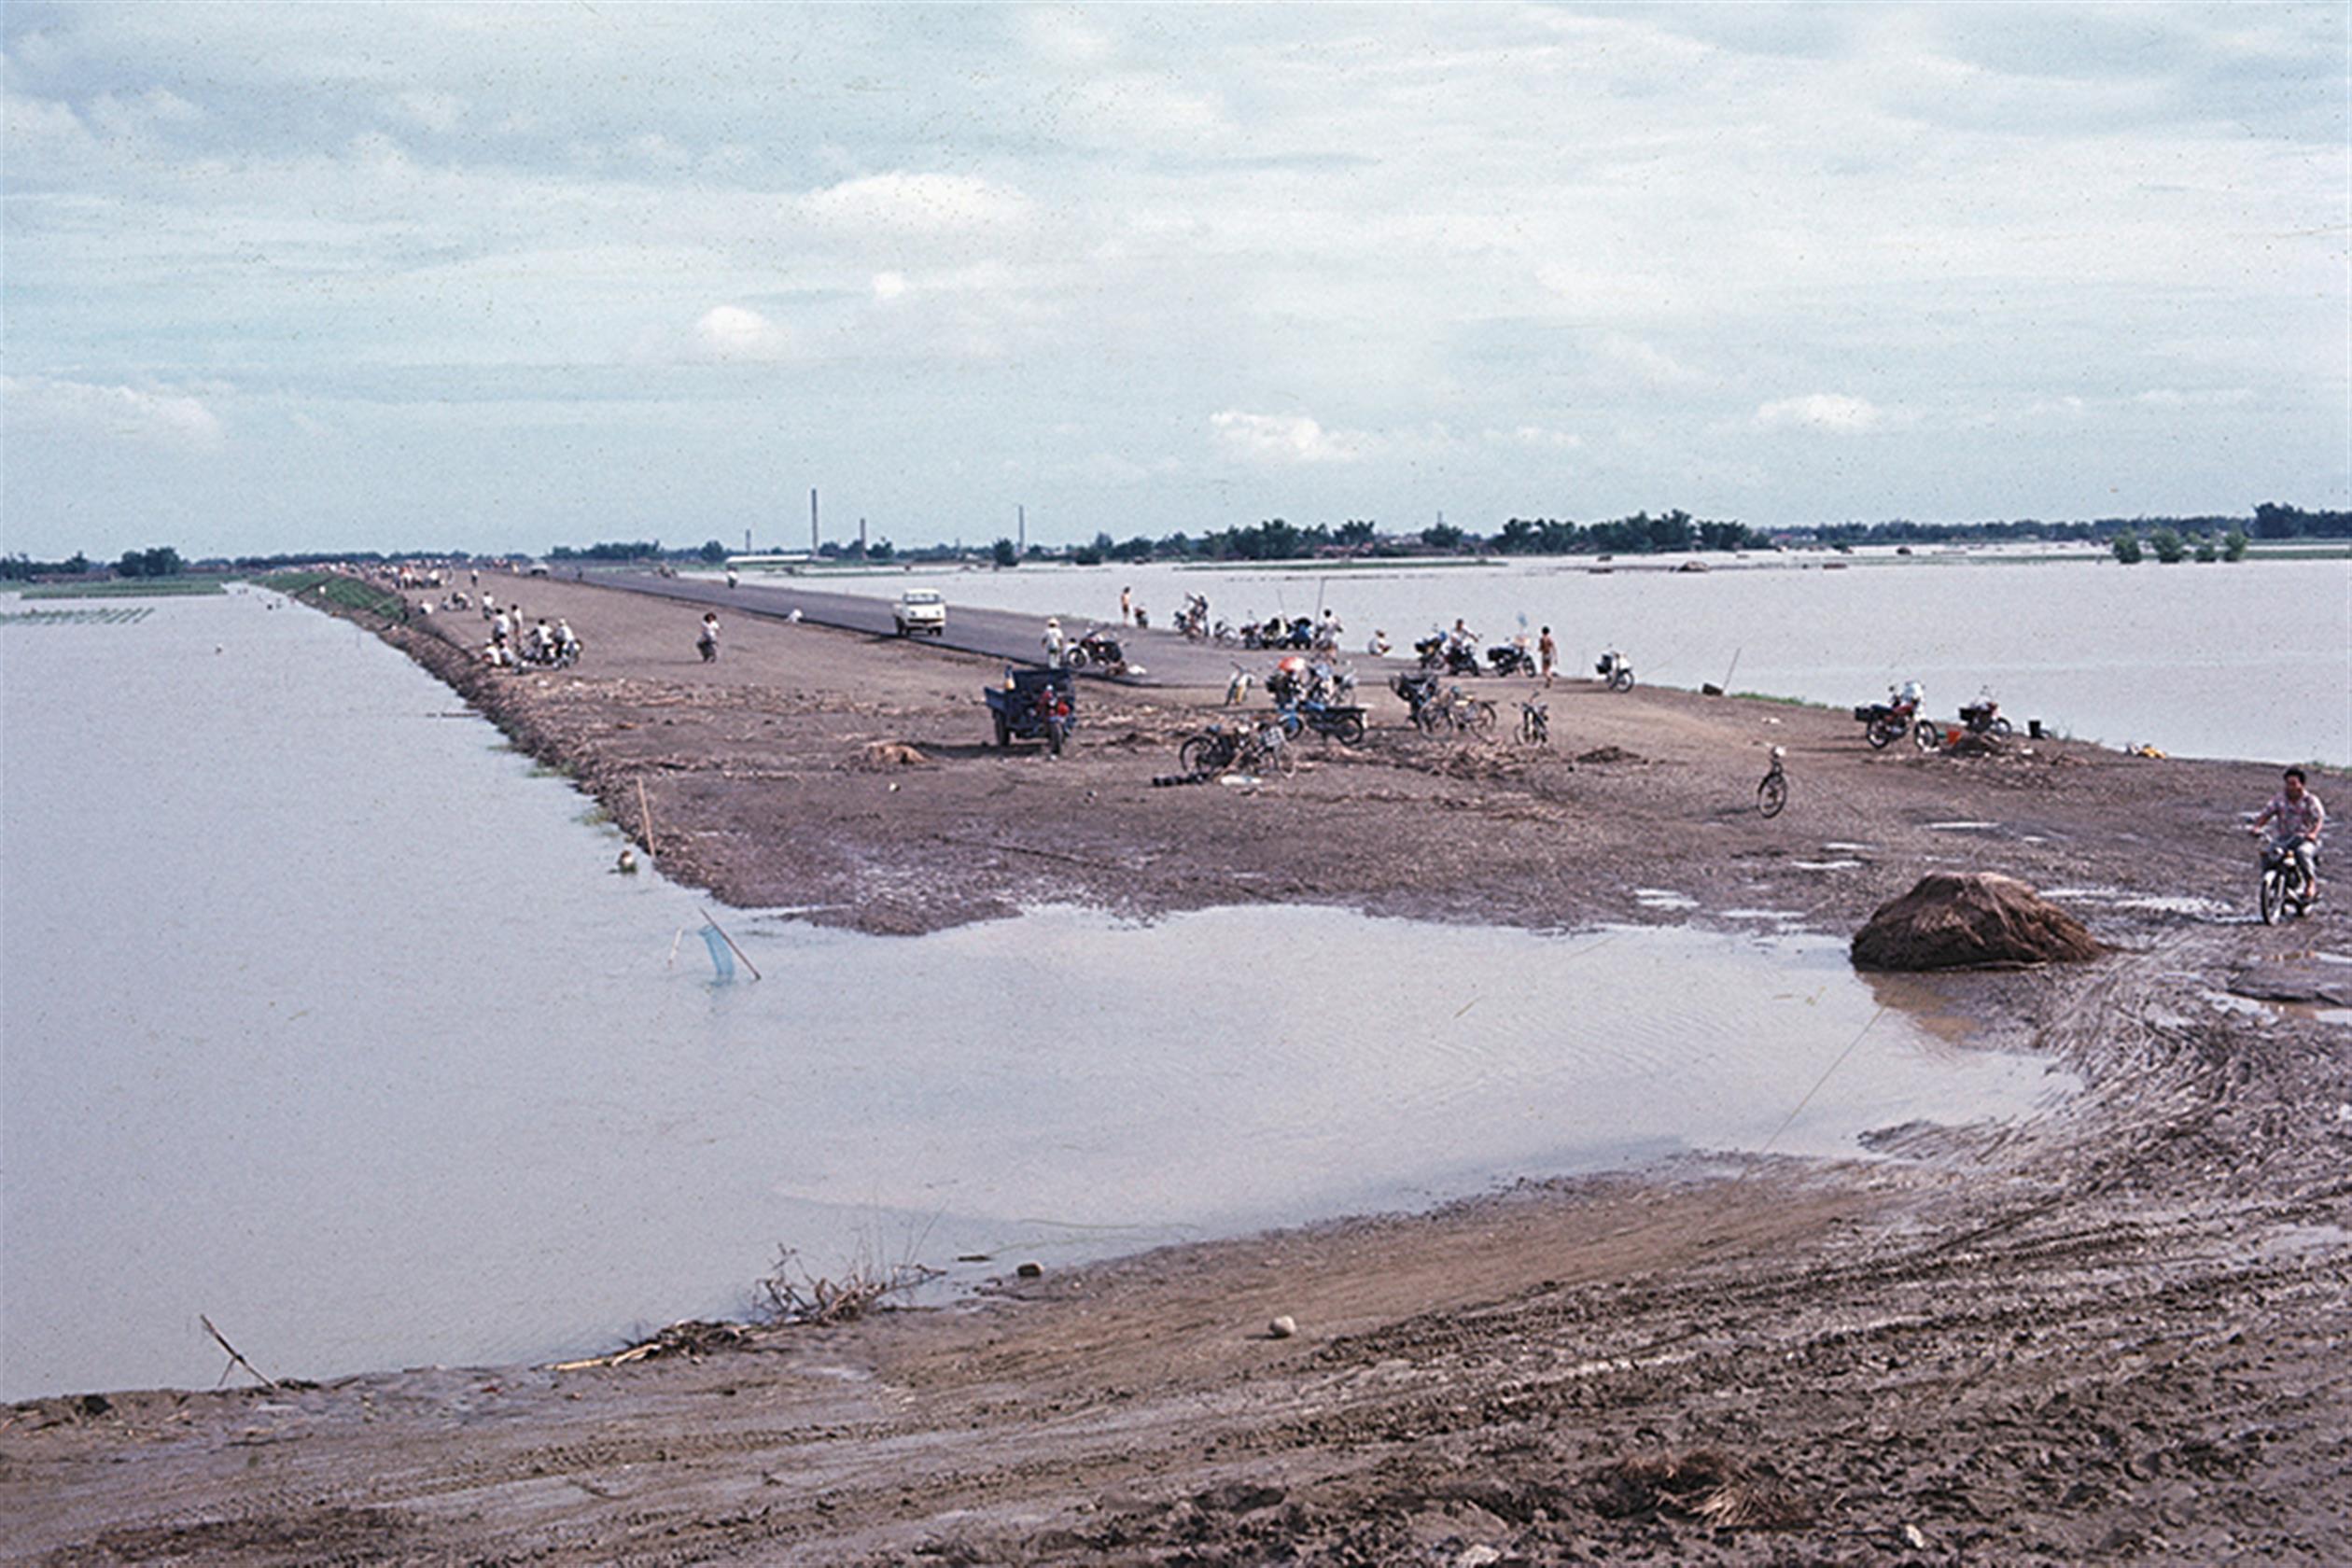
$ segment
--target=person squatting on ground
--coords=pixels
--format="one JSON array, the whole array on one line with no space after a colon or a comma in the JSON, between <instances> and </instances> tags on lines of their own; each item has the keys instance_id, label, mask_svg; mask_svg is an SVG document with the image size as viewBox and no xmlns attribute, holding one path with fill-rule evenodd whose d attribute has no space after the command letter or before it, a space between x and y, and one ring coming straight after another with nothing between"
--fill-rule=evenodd
<instances>
[{"instance_id":1,"label":"person squatting on ground","mask_svg":"<svg viewBox=\"0 0 2352 1568\"><path fill-rule=\"evenodd\" d=\"M2248 831L2260 835L2268 827L2267 843L2293 855L2301 867L2306 887L2305 906L2318 902L2316 858L2326 813L2317 797L2309 791L2303 769L2291 766L2284 770L2281 789L2253 819Z\"/></svg>"}]
</instances>

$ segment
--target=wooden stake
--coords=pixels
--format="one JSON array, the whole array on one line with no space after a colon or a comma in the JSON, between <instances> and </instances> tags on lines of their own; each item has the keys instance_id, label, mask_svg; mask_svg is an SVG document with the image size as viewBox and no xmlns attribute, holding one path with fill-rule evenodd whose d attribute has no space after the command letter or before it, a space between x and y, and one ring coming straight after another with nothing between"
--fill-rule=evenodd
<instances>
[{"instance_id":1,"label":"wooden stake","mask_svg":"<svg viewBox=\"0 0 2352 1568\"><path fill-rule=\"evenodd\" d=\"M650 853L656 853L649 802L642 775L638 775L636 781L640 805L640 827L646 849Z\"/></svg>"},{"instance_id":2,"label":"wooden stake","mask_svg":"<svg viewBox=\"0 0 2352 1568\"><path fill-rule=\"evenodd\" d=\"M706 922L714 930L718 931L726 944L750 971L756 980L763 978L756 967L732 937L704 910Z\"/></svg>"},{"instance_id":3,"label":"wooden stake","mask_svg":"<svg viewBox=\"0 0 2352 1568\"><path fill-rule=\"evenodd\" d=\"M204 1314L200 1313L200 1322L208 1333L231 1358L232 1365L242 1366L266 1387L273 1391L279 1388L279 1383L261 1373L234 1348L231 1345ZM223 1379L227 1373L224 1368Z\"/></svg>"}]
</instances>

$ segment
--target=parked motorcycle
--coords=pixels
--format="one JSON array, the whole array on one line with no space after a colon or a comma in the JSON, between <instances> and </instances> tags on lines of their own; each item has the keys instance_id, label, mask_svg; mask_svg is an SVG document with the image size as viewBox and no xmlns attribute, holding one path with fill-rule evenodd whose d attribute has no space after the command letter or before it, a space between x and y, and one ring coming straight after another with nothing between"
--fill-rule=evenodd
<instances>
[{"instance_id":1,"label":"parked motorcycle","mask_svg":"<svg viewBox=\"0 0 2352 1568\"><path fill-rule=\"evenodd\" d=\"M1071 669L1085 669L1092 665L1113 677L1141 673L1140 666L1128 665L1121 644L1116 637L1100 628L1093 628L1065 650L1065 660Z\"/></svg>"},{"instance_id":2,"label":"parked motorcycle","mask_svg":"<svg viewBox=\"0 0 2352 1568\"><path fill-rule=\"evenodd\" d=\"M1596 674L1611 691L1620 693L1631 690L1635 681L1634 671L1618 651L1613 650L1604 652L1595 664Z\"/></svg>"},{"instance_id":3,"label":"parked motorcycle","mask_svg":"<svg viewBox=\"0 0 2352 1568\"><path fill-rule=\"evenodd\" d=\"M1409 720L1418 727L1428 728L1424 714L1440 702L1440 681L1436 673L1425 671L1414 674L1398 674L1391 678L1391 689L1407 704Z\"/></svg>"},{"instance_id":4,"label":"parked motorcycle","mask_svg":"<svg viewBox=\"0 0 2352 1568\"><path fill-rule=\"evenodd\" d=\"M1923 751L1934 749L1939 738L1939 730L1932 721L1917 716L1925 695L1915 680L1897 689L1891 688L1889 702L1857 706L1853 711L1854 718L1866 725L1866 739L1872 748L1882 749L1896 739L1909 733L1915 746Z\"/></svg>"},{"instance_id":5,"label":"parked motorcycle","mask_svg":"<svg viewBox=\"0 0 2352 1568\"><path fill-rule=\"evenodd\" d=\"M2014 732L2009 721L1998 713L1998 703L1987 693L1974 704L1965 705L1959 709L1959 716L1966 729L1972 734L2007 737Z\"/></svg>"},{"instance_id":6,"label":"parked motorcycle","mask_svg":"<svg viewBox=\"0 0 2352 1568\"><path fill-rule=\"evenodd\" d=\"M1532 652L1514 642L1506 642L1489 649L1486 655L1491 674L1498 678L1523 676L1533 677L1538 673L1537 664Z\"/></svg>"},{"instance_id":7,"label":"parked motorcycle","mask_svg":"<svg viewBox=\"0 0 2352 1568\"><path fill-rule=\"evenodd\" d=\"M1437 672L1449 677L1475 677L1482 672L1475 647L1451 640L1445 633L1433 633L1429 637L1415 641L1414 647L1423 672Z\"/></svg>"},{"instance_id":8,"label":"parked motorcycle","mask_svg":"<svg viewBox=\"0 0 2352 1568\"><path fill-rule=\"evenodd\" d=\"M1367 735L1362 707L1337 706L1311 699L1303 700L1278 708L1278 716L1286 733L1294 738L1308 730L1337 740L1346 747L1361 745Z\"/></svg>"}]
</instances>

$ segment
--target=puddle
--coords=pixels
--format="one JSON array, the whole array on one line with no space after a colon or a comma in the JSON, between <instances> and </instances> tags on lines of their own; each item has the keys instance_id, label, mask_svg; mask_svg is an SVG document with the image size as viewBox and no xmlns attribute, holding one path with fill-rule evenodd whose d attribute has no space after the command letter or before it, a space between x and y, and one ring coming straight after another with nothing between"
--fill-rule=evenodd
<instances>
[{"instance_id":1,"label":"puddle","mask_svg":"<svg viewBox=\"0 0 2352 1568\"><path fill-rule=\"evenodd\" d=\"M2244 911L2222 902L2199 896L2131 894L2117 889L2093 887L2047 889L2042 896L2052 901L2103 905L2118 910L2177 915L2192 918L2213 920L2235 920L2244 917Z\"/></svg>"},{"instance_id":2,"label":"puddle","mask_svg":"<svg viewBox=\"0 0 2352 1568\"><path fill-rule=\"evenodd\" d=\"M1803 911L1754 908L1730 908L1718 912L1721 918L1744 921L1767 921L1782 923L1795 922L1803 919Z\"/></svg>"},{"instance_id":3,"label":"puddle","mask_svg":"<svg viewBox=\"0 0 2352 1568\"><path fill-rule=\"evenodd\" d=\"M1645 908L1663 910L1692 910L1698 907L1698 900L1678 891L1659 889L1638 888L1633 890L1634 902Z\"/></svg>"},{"instance_id":4,"label":"puddle","mask_svg":"<svg viewBox=\"0 0 2352 1568\"><path fill-rule=\"evenodd\" d=\"M1864 862L1854 859L1835 859L1824 861L1792 861L1788 863L1795 869L1809 871L1823 872L1860 868Z\"/></svg>"},{"instance_id":5,"label":"puddle","mask_svg":"<svg viewBox=\"0 0 2352 1568\"><path fill-rule=\"evenodd\" d=\"M1929 831L1947 832L1991 832L1999 830L2000 823L1988 821L1955 820L1925 823L1925 827Z\"/></svg>"},{"instance_id":6,"label":"puddle","mask_svg":"<svg viewBox=\"0 0 2352 1568\"><path fill-rule=\"evenodd\" d=\"M1845 854L1857 854L1870 852L1876 847L1869 844L1842 841L1830 841L1823 844L1821 847L1824 852Z\"/></svg>"}]
</instances>

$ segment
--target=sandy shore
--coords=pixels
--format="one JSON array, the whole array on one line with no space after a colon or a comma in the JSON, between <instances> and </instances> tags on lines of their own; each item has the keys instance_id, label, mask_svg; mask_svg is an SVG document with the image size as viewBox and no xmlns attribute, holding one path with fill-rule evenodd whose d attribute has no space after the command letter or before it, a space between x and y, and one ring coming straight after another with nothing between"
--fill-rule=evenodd
<instances>
[{"instance_id":1,"label":"sandy shore","mask_svg":"<svg viewBox=\"0 0 2352 1568\"><path fill-rule=\"evenodd\" d=\"M2321 1011L2352 1001L2351 947L2334 906L2280 929L2250 923L2251 857L2234 817L2270 792L2269 765L2149 761L2051 743L1979 760L1869 752L1843 713L1571 681L1551 692L1549 749L1412 736L1389 693L1373 692L1375 738L1260 788L1153 786L1221 692L1088 688L1076 748L1059 760L991 747L979 693L1000 665L885 639L735 619L719 665L695 658L692 610L587 586L518 583L527 611L567 616L590 648L565 674L492 675L469 659L479 621L382 628L546 762L567 769L677 877L740 905L793 905L866 931L917 931L1060 899L1144 915L1249 899L1555 928L1605 920L1734 923L1738 910L1780 909L1841 936L1928 868L1995 869L2047 889L2093 889L2074 905L2114 952L2093 965L1918 980L1984 1044L2045 1053L2087 1087L2029 1126L1891 1128L1871 1163L1717 1162L1522 1190L1424 1216L1362 1219L1004 1283L970 1306L776 1333L754 1349L568 1373L519 1367L373 1375L320 1386L35 1401L0 1413L0 1560L1162 1562L2352 1561L2352 1406L2342 1343L2352 1307L2352 1033ZM1768 822L1751 798L1769 746L1788 748L1791 805ZM1509 716L1529 683L1480 683ZM2314 785L2340 811L2352 796L2333 775Z\"/></svg>"}]
</instances>

